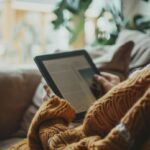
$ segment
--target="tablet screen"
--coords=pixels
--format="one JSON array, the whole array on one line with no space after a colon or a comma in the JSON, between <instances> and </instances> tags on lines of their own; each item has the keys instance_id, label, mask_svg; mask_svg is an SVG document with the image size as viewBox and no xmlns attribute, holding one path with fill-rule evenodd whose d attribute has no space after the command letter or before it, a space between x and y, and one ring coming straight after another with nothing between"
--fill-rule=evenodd
<instances>
[{"instance_id":1,"label":"tablet screen","mask_svg":"<svg viewBox=\"0 0 150 150\"><path fill-rule=\"evenodd\" d=\"M78 113L87 111L88 109L91 105L96 100L96 96L92 89L93 85L93 76L95 73L91 67L91 66L84 55L75 56L67 57L57 59L43 60L43 63L46 69L50 75L52 79L56 85L63 97L66 99L73 105L77 112ZM98 91L100 94L100 90L97 86L96 88L98 94Z\"/></svg>"}]
</instances>

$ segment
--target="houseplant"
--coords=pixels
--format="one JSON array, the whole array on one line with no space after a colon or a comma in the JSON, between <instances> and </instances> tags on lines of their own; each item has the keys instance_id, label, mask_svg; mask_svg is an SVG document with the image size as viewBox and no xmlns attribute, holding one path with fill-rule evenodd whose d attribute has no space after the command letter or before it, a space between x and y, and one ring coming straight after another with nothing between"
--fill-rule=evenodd
<instances>
[{"instance_id":1,"label":"houseplant","mask_svg":"<svg viewBox=\"0 0 150 150\"><path fill-rule=\"evenodd\" d=\"M56 19L53 21L52 22L54 26L55 29L57 29L61 26L65 26L71 34L70 40L70 44L74 43L81 35L83 30L84 30L84 26L85 18L84 14L86 10L90 4L92 0L75 0L77 1L71 0L60 0L57 4L55 9L54 12L55 16L56 14Z\"/></svg>"},{"instance_id":2,"label":"houseplant","mask_svg":"<svg viewBox=\"0 0 150 150\"><path fill-rule=\"evenodd\" d=\"M55 16L56 16L52 23L53 23L55 29L57 29L61 26L65 26L71 34L70 41L71 44L81 39L78 37L81 37L84 33L84 24L86 19L85 14L86 11L89 7L93 1L91 0L60 0L57 4L55 9L54 12ZM101 30L101 26L97 25L99 24L97 23L96 28L96 39L95 44L113 44L115 41L122 25L123 17L123 15L113 6L115 5L112 5L104 8L103 8L99 15L97 17L97 22L99 22L103 16L103 19L108 19L104 17L106 13L109 14L107 13L111 14L112 17L107 20L107 24L110 23L110 25L114 25L116 28L115 32L113 31L112 33L107 33L108 34L109 34L109 38L102 35L106 34L106 31Z\"/></svg>"}]
</instances>

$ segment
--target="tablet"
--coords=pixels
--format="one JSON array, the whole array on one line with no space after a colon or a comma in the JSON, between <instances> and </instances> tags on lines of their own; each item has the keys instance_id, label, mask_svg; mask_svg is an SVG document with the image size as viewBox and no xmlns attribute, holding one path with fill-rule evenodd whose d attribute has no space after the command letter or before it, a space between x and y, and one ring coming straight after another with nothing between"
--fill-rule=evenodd
<instances>
[{"instance_id":1,"label":"tablet","mask_svg":"<svg viewBox=\"0 0 150 150\"><path fill-rule=\"evenodd\" d=\"M86 112L91 105L95 102L97 98L101 97L103 95L103 91L101 86L96 83L93 79L93 75L95 74L99 74L99 72L96 67L89 55L85 50L77 50L75 51L67 52L52 54L37 56L34 59L41 73L45 79L47 83L51 88L55 94L62 98L68 100L75 109L77 113L76 116L76 120L79 120L83 118Z\"/></svg>"}]
</instances>

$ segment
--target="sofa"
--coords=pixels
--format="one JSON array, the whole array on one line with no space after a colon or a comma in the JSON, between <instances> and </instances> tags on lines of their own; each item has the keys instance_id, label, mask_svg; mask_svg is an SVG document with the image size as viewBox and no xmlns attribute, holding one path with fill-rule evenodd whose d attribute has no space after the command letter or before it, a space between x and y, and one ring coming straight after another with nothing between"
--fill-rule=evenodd
<instances>
[{"instance_id":1,"label":"sofa","mask_svg":"<svg viewBox=\"0 0 150 150\"><path fill-rule=\"evenodd\" d=\"M11 145L25 138L27 134L28 128L33 117L36 112L40 106L42 102L42 87L41 76L39 72L36 68L26 67L17 68L13 69L14 68L0 67L0 103L1 101L0 108L0 150L5 150ZM112 72L119 75L124 80L129 74L135 70L144 66L150 63L150 37L137 31L123 30L120 34L117 41L115 45L111 46L107 46L103 48L90 51L90 53L95 63L99 69L105 71ZM130 51L125 47L121 45L129 41L133 41L135 45L130 44ZM115 65L111 66L112 62L120 67L115 67ZM121 50L124 54L117 53ZM126 63L118 63L122 61ZM122 46L124 48L122 51ZM122 66L124 68L122 71Z\"/></svg>"},{"instance_id":2,"label":"sofa","mask_svg":"<svg viewBox=\"0 0 150 150\"><path fill-rule=\"evenodd\" d=\"M31 67L11 68L5 67L1 67L0 72L0 150L4 150L8 148L11 145L21 140L26 137L27 130L32 118L37 110L40 104L35 100L37 99L35 93L39 84L41 80L41 76L38 70Z\"/></svg>"}]
</instances>

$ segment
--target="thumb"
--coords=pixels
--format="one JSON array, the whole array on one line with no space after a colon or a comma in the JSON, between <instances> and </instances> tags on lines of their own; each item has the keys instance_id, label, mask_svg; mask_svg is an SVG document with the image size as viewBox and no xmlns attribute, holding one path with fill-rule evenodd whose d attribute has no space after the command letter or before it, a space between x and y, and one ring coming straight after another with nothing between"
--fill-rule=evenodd
<instances>
[{"instance_id":1,"label":"thumb","mask_svg":"<svg viewBox=\"0 0 150 150\"><path fill-rule=\"evenodd\" d=\"M111 84L105 77L97 75L94 75L94 79L96 80L98 84L102 85L104 87L105 91L106 92L110 90L112 86Z\"/></svg>"},{"instance_id":2,"label":"thumb","mask_svg":"<svg viewBox=\"0 0 150 150\"><path fill-rule=\"evenodd\" d=\"M44 85L43 87L45 91L47 96L50 97L51 91L49 87L47 86L49 85Z\"/></svg>"}]
</instances>

